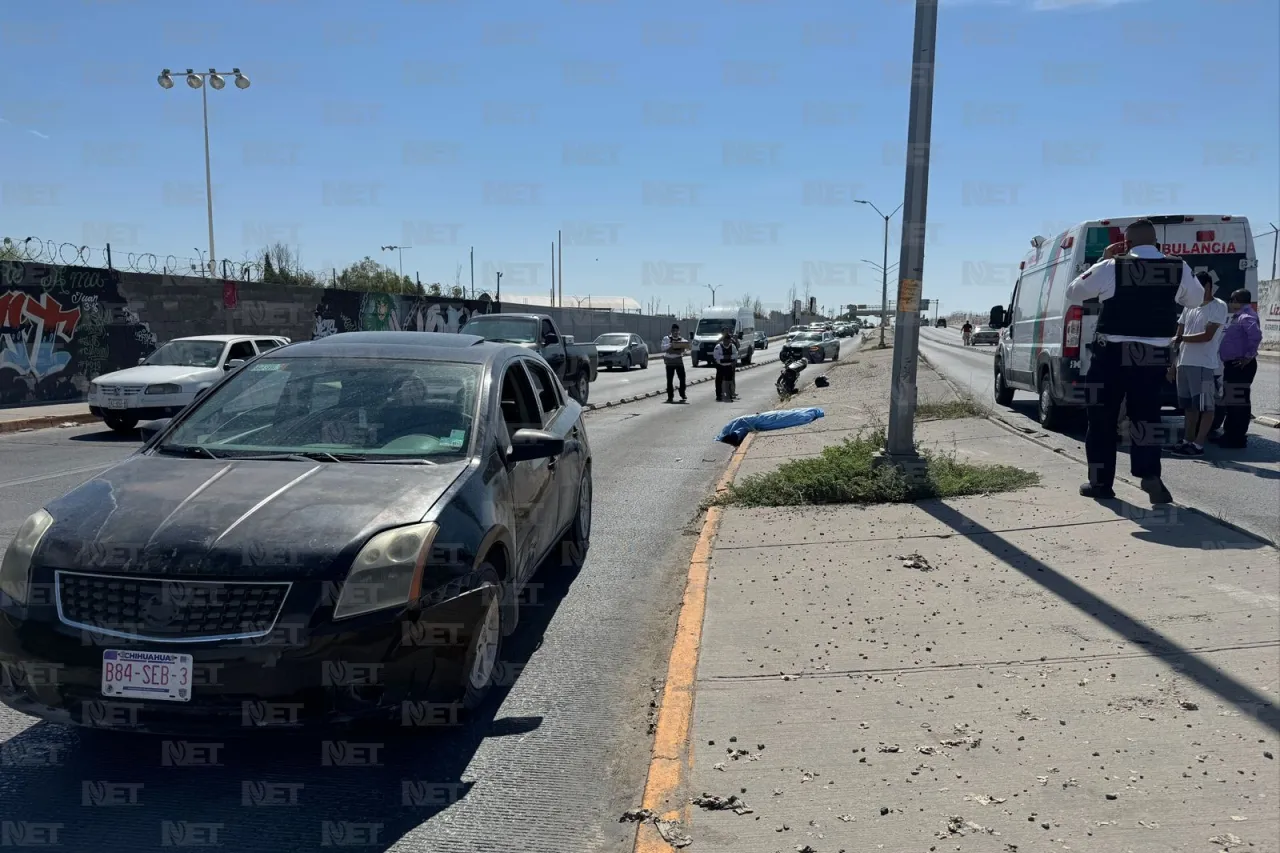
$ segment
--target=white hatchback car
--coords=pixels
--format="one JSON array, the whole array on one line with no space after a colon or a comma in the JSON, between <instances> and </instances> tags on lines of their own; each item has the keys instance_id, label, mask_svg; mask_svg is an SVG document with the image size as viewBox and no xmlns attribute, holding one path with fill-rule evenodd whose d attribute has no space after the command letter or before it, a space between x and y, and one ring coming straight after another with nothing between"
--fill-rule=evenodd
<instances>
[{"instance_id":1,"label":"white hatchback car","mask_svg":"<svg viewBox=\"0 0 1280 853\"><path fill-rule=\"evenodd\" d=\"M134 367L99 376L90 382L89 411L100 418L114 431L130 432L140 421L171 417L190 404L197 394L217 381L226 373L262 352L289 344L290 338L274 336L209 335L180 338L167 342Z\"/></svg>"}]
</instances>

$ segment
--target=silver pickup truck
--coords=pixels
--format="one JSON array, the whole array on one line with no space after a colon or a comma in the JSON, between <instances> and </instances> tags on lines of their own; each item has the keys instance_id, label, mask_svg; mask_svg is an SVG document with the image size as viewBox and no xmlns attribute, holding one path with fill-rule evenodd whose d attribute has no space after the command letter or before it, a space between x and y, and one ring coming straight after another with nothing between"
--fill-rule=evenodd
<instances>
[{"instance_id":1,"label":"silver pickup truck","mask_svg":"<svg viewBox=\"0 0 1280 853\"><path fill-rule=\"evenodd\" d=\"M493 341L519 344L540 353L553 369L570 395L579 403L585 405L589 399L590 383L595 381L598 371L598 352L594 344L578 344L570 337L563 335L554 320L549 315L529 313L474 314L461 331Z\"/></svg>"}]
</instances>

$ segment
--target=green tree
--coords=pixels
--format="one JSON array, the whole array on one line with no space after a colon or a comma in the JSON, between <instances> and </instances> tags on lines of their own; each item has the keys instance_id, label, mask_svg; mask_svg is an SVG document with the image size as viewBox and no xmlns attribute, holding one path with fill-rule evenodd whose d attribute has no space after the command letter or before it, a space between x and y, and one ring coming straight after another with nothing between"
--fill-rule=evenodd
<instances>
[{"instance_id":1,"label":"green tree","mask_svg":"<svg viewBox=\"0 0 1280 853\"><path fill-rule=\"evenodd\" d=\"M318 276L302 268L299 254L297 250L285 243L278 241L259 252L263 265L262 279L264 283L299 286L324 287L323 283Z\"/></svg>"},{"instance_id":2,"label":"green tree","mask_svg":"<svg viewBox=\"0 0 1280 853\"><path fill-rule=\"evenodd\" d=\"M416 293L421 291L408 277L398 275L396 271L366 256L361 260L347 266L338 276L338 287L348 290L371 292L400 293Z\"/></svg>"},{"instance_id":3,"label":"green tree","mask_svg":"<svg viewBox=\"0 0 1280 853\"><path fill-rule=\"evenodd\" d=\"M426 294L430 296L437 297L442 296L442 289L440 283L430 283L426 289Z\"/></svg>"}]
</instances>

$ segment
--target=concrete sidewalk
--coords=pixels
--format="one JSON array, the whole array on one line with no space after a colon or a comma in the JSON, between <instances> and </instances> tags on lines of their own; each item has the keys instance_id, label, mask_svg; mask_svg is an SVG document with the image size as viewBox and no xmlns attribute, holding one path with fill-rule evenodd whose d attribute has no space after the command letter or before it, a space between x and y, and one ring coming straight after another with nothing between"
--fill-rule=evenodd
<instances>
[{"instance_id":1,"label":"concrete sidewalk","mask_svg":"<svg viewBox=\"0 0 1280 853\"><path fill-rule=\"evenodd\" d=\"M726 509L713 539L681 783L654 811L684 820L695 850L741 853L868 851L1151 851L1280 850L1277 688L1280 675L1280 561L1276 550L1176 505L1153 510L1138 489L1117 482L1118 502L1097 503L1077 495L1083 467L981 418L917 423L920 443L970 460L1010 464L1042 473L1042 486L1006 494L869 508ZM792 405L821 405L827 414L810 429L755 435L736 477L772 469L785 459L814 454L858 428L886 420L889 350L867 349L830 372L831 387L807 390ZM688 801L702 793L743 799L752 813L703 810ZM950 386L921 364L920 400L951 400ZM641 826L638 849L654 849L652 827ZM673 740L660 717L656 756Z\"/></svg>"},{"instance_id":2,"label":"concrete sidewalk","mask_svg":"<svg viewBox=\"0 0 1280 853\"><path fill-rule=\"evenodd\" d=\"M94 423L101 419L89 413L88 403L67 403L65 404L52 404L0 409L0 433L6 433L68 425L78 425Z\"/></svg>"}]
</instances>

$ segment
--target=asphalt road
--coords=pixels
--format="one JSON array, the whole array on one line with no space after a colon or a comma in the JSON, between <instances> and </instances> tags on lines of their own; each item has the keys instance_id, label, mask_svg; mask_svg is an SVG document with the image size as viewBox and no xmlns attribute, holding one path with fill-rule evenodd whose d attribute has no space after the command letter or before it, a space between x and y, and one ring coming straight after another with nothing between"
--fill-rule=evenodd
<instances>
[{"instance_id":1,"label":"asphalt road","mask_svg":"<svg viewBox=\"0 0 1280 853\"><path fill-rule=\"evenodd\" d=\"M55 838L64 849L132 853L171 846L175 838L250 853L320 849L355 841L369 851L629 851L635 826L617 822L622 811L639 805L651 747L648 718L663 675L688 562L698 532L697 511L733 451L713 438L731 417L772 407L776 370L760 369L739 374L740 403L715 404L711 383L690 389L690 404L671 406L657 398L593 412L586 417L594 456L594 525L589 559L575 578L543 572L502 655L513 683L478 717L458 729L420 732L411 737L348 736L357 743L377 743L378 767L322 767L320 737L276 735L269 739L214 741L217 766L161 767L162 739L143 736L92 737L0 708L0 816L14 839ZM0 435L0 534L6 543L28 513L132 452L138 445L93 426ZM268 792L281 806L245 805L247 792ZM416 804L404 806L407 785ZM809 383L820 367L802 377Z\"/></svg>"},{"instance_id":2,"label":"asphalt road","mask_svg":"<svg viewBox=\"0 0 1280 853\"><path fill-rule=\"evenodd\" d=\"M1203 458L1187 459L1166 454L1162 463L1163 477L1177 502L1207 512L1275 542L1280 542L1280 430L1255 423L1250 428L1249 447L1244 450L1225 450L1210 446ZM921 335L921 353L948 378L971 391L978 400L1004 413L1009 421L1038 431L1035 394L1018 390L1008 408L995 405L992 389L992 359L995 347L963 347L959 330L924 328ZM1254 415L1280 412L1280 362L1262 359L1253 385ZM1084 459L1084 426L1069 433L1045 433L1040 439ZM1128 462L1122 459L1119 464L1120 474L1128 474ZM1166 422L1181 425L1182 417L1165 417ZM1082 465L1081 482L1086 478Z\"/></svg>"}]
</instances>

